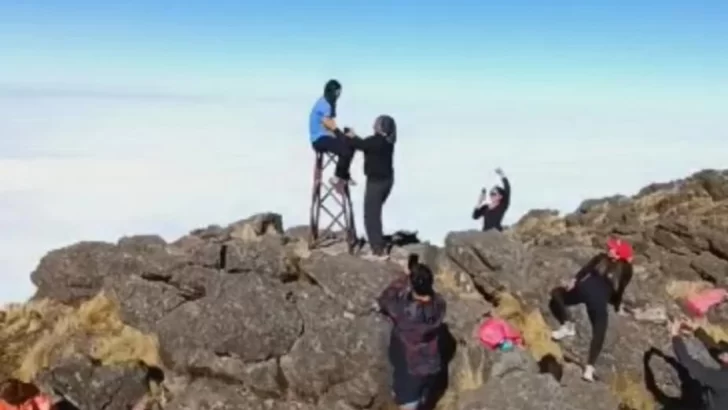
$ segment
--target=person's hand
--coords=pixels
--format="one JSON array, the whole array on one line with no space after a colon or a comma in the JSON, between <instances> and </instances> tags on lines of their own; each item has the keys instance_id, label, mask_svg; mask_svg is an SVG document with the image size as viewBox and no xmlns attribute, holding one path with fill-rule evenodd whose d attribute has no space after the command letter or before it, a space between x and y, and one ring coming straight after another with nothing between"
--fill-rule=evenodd
<instances>
[{"instance_id":1,"label":"person's hand","mask_svg":"<svg viewBox=\"0 0 728 410\"><path fill-rule=\"evenodd\" d=\"M566 289L567 291L571 290L575 287L576 283L576 279L572 279L563 283L565 284L563 285Z\"/></svg>"},{"instance_id":2,"label":"person's hand","mask_svg":"<svg viewBox=\"0 0 728 410\"><path fill-rule=\"evenodd\" d=\"M675 336L679 336L681 333L681 331L684 327L684 321L680 320L674 320L669 324L670 335L674 337Z\"/></svg>"},{"instance_id":3,"label":"person's hand","mask_svg":"<svg viewBox=\"0 0 728 410\"><path fill-rule=\"evenodd\" d=\"M504 177L504 173L502 169L499 167L495 169L495 172L499 177L503 178Z\"/></svg>"},{"instance_id":4,"label":"person's hand","mask_svg":"<svg viewBox=\"0 0 728 410\"><path fill-rule=\"evenodd\" d=\"M695 321L689 320L683 320L685 321L681 321L682 327L685 330L692 332L696 331L699 327L699 326Z\"/></svg>"}]
</instances>

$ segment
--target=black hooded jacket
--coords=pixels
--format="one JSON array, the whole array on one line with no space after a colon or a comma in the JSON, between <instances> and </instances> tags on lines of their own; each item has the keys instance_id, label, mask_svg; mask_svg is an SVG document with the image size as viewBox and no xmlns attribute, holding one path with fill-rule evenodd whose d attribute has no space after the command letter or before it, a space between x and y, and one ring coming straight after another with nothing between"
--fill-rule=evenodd
<instances>
[{"instance_id":1,"label":"black hooded jacket","mask_svg":"<svg viewBox=\"0 0 728 410\"><path fill-rule=\"evenodd\" d=\"M672 338L674 353L677 359L688 371L690 376L702 384L706 389L706 395L707 403L706 410L728 409L728 367L723 365L718 369L707 367L695 359L690 355L682 337L676 336ZM705 343L705 339L710 339L703 332L702 336L699 331L695 333L698 339ZM710 345L707 346L710 350Z\"/></svg>"},{"instance_id":2,"label":"black hooded jacket","mask_svg":"<svg viewBox=\"0 0 728 410\"><path fill-rule=\"evenodd\" d=\"M342 88L340 83L336 80L333 79L328 81L325 85L324 92L324 99L330 104L331 108L331 118L336 118L337 112L337 102L339 94Z\"/></svg>"},{"instance_id":3,"label":"black hooded jacket","mask_svg":"<svg viewBox=\"0 0 728 410\"><path fill-rule=\"evenodd\" d=\"M392 179L394 175L393 162L394 148L396 140L396 124L392 118L388 116L380 116L377 120L377 131L374 135L364 138L355 137L351 139L352 146L356 149L364 152L364 173L368 179L377 180L385 180Z\"/></svg>"}]
</instances>

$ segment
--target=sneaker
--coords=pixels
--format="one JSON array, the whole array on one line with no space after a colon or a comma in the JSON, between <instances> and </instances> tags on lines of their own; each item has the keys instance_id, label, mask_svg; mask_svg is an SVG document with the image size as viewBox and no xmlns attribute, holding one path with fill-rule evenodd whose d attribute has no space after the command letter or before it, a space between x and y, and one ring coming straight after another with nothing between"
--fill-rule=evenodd
<instances>
[{"instance_id":1,"label":"sneaker","mask_svg":"<svg viewBox=\"0 0 728 410\"><path fill-rule=\"evenodd\" d=\"M361 256L363 259L373 261L385 261L389 260L389 255L385 254L373 254L369 253Z\"/></svg>"},{"instance_id":2,"label":"sneaker","mask_svg":"<svg viewBox=\"0 0 728 410\"><path fill-rule=\"evenodd\" d=\"M347 185L350 186L356 186L356 182L352 179L346 180L336 177L331 177L329 182L336 192L342 195L345 195Z\"/></svg>"},{"instance_id":3,"label":"sneaker","mask_svg":"<svg viewBox=\"0 0 728 410\"><path fill-rule=\"evenodd\" d=\"M587 365L584 370L582 377L585 381L592 382L594 381L594 374L595 370L593 366L591 365Z\"/></svg>"},{"instance_id":4,"label":"sneaker","mask_svg":"<svg viewBox=\"0 0 728 410\"><path fill-rule=\"evenodd\" d=\"M334 191L338 193L343 195L345 192L345 186L346 182L343 180L339 178L335 177L331 177L329 181L330 185L333 187Z\"/></svg>"},{"instance_id":5,"label":"sneaker","mask_svg":"<svg viewBox=\"0 0 728 410\"><path fill-rule=\"evenodd\" d=\"M572 337L576 335L575 329L573 323L565 323L557 330L552 332L552 338L557 341L568 337Z\"/></svg>"}]
</instances>

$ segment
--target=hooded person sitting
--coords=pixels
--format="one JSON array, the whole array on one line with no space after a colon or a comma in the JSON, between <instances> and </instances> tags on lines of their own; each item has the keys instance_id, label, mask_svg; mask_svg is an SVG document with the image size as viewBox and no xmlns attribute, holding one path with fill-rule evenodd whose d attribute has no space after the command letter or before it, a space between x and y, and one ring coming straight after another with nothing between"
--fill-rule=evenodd
<instances>
[{"instance_id":1,"label":"hooded person sitting","mask_svg":"<svg viewBox=\"0 0 728 410\"><path fill-rule=\"evenodd\" d=\"M353 184L349 170L354 154L354 149L351 145L348 137L339 129L335 119L337 115L337 103L342 91L342 86L338 81L332 79L325 84L323 96L317 99L309 115L309 135L312 146L315 151L321 153L329 152L337 156L337 162L334 176L330 182L338 192L343 193L348 184Z\"/></svg>"},{"instance_id":2,"label":"hooded person sitting","mask_svg":"<svg viewBox=\"0 0 728 410\"><path fill-rule=\"evenodd\" d=\"M388 354L393 370L393 390L395 402L401 410L417 410L428 400L428 396L437 382L437 377L443 369L443 361L440 350L440 340L446 309L446 301L433 290L434 275L426 265L419 263L418 255L410 255L408 262L407 273L396 279L382 292L378 299L379 310L391 319L393 326L391 334Z\"/></svg>"}]
</instances>

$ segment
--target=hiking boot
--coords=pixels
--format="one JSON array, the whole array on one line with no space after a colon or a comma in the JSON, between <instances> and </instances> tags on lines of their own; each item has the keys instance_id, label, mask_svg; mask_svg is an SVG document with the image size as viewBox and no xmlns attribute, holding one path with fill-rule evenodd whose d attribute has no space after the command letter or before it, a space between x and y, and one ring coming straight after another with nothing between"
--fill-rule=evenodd
<instances>
[{"instance_id":1,"label":"hiking boot","mask_svg":"<svg viewBox=\"0 0 728 410\"><path fill-rule=\"evenodd\" d=\"M552 332L552 339L557 340L561 340L568 337L572 337L576 335L575 329L573 323L565 323L557 330Z\"/></svg>"},{"instance_id":2,"label":"hiking boot","mask_svg":"<svg viewBox=\"0 0 728 410\"><path fill-rule=\"evenodd\" d=\"M592 382L594 382L594 376L595 368L591 365L587 365L584 370L582 377L585 381Z\"/></svg>"},{"instance_id":3,"label":"hiking boot","mask_svg":"<svg viewBox=\"0 0 728 410\"><path fill-rule=\"evenodd\" d=\"M389 255L385 254L364 254L366 255L362 255L362 258L367 260L374 261L385 261L389 260Z\"/></svg>"}]
</instances>

